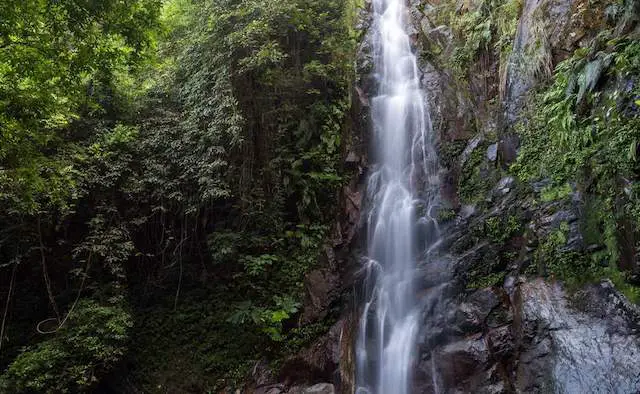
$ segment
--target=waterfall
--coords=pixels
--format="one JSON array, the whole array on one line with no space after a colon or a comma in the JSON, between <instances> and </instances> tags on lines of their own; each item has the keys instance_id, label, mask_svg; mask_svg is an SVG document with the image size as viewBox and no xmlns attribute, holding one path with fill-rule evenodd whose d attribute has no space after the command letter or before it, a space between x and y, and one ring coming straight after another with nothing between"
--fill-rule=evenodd
<instances>
[{"instance_id":1,"label":"waterfall","mask_svg":"<svg viewBox=\"0 0 640 394\"><path fill-rule=\"evenodd\" d=\"M407 32L408 12L405 0L373 0L373 19L375 74L378 85L377 96L370 100L374 139L374 166L367 185L368 210L367 219L367 257L365 267L364 303L356 347L356 379L357 393L386 394L405 394L411 391L413 360L420 315L414 282L417 261L426 258L425 252L438 238L437 223L433 214L438 194L437 157L434 149L430 117L419 82L419 71Z\"/></svg>"}]
</instances>

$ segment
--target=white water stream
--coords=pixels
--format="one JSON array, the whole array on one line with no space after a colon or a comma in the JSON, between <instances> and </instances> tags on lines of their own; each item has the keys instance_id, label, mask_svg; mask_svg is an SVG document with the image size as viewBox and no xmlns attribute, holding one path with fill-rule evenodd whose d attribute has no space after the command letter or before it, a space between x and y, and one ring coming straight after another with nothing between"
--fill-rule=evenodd
<instances>
[{"instance_id":1,"label":"white water stream","mask_svg":"<svg viewBox=\"0 0 640 394\"><path fill-rule=\"evenodd\" d=\"M437 240L437 224L431 215L438 196L437 158L433 145L431 121L420 86L417 62L406 30L408 19L406 0L373 0L374 58L378 89L377 95L371 102L372 119L374 128L374 167L368 183L367 252L365 298L356 347L356 382L358 394L406 394L411 392L411 375L420 315L414 282L417 261L423 258L425 250Z\"/></svg>"}]
</instances>

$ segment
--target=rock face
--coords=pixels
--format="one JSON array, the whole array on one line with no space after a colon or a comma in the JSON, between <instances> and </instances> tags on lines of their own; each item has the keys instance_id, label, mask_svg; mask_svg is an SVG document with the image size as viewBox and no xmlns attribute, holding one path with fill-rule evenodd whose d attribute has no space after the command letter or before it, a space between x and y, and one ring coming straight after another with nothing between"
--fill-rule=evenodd
<instances>
[{"instance_id":1,"label":"rock face","mask_svg":"<svg viewBox=\"0 0 640 394\"><path fill-rule=\"evenodd\" d=\"M284 384L277 384L269 385L258 388L255 392L255 394L334 394L336 393L334 385L329 383L321 383L311 386L298 386L298 385L287 388Z\"/></svg>"},{"instance_id":2,"label":"rock face","mask_svg":"<svg viewBox=\"0 0 640 394\"><path fill-rule=\"evenodd\" d=\"M532 185L523 185L505 170L517 157L520 142L513 129L517 120L522 117L528 93L547 80L556 64L571 55L574 50L597 35L603 22L602 11L594 6L587 11L581 0L525 0L518 15L511 50L506 58L484 51L468 64L464 75L455 75L451 60L463 44L453 26L441 25L437 10L449 7L461 18L468 12L477 11L477 2L425 1L411 1L410 17L416 32L416 50L421 52L422 82L440 141L442 195L446 207L452 210L442 221L442 254L421 263L417 280L423 309L423 320L414 367L414 393L640 393L640 312L606 280L594 284L565 287L546 271L559 256L581 256L596 245L587 245L580 230L584 220L584 197L573 185L565 191L566 197L551 202L541 197L549 183L544 180ZM562 233L558 246L547 240Z\"/></svg>"},{"instance_id":3,"label":"rock face","mask_svg":"<svg viewBox=\"0 0 640 394\"><path fill-rule=\"evenodd\" d=\"M335 394L335 389L333 385L332 384L324 383L320 383L322 384L317 384L313 386L306 388L302 390L301 394Z\"/></svg>"},{"instance_id":4,"label":"rock face","mask_svg":"<svg viewBox=\"0 0 640 394\"><path fill-rule=\"evenodd\" d=\"M535 263L538 242L564 226L566 241L561 249L568 253L586 249L579 229L580 193L572 191L564 202L551 202L535 205L521 193L515 179L507 176L499 179L487 193L484 208L461 210L457 217L449 222L443 249L449 252L425 263L420 271L424 306L423 330L415 363L415 393L637 393L640 389L640 310L629 302L607 281L585 287L577 291L567 292L558 281L529 278L522 274ZM510 229L498 226L505 223L504 217L517 218L517 222L528 223L527 227ZM533 186L542 191L544 184ZM498 223L495 231L489 223Z\"/></svg>"},{"instance_id":5,"label":"rock face","mask_svg":"<svg viewBox=\"0 0 640 394\"><path fill-rule=\"evenodd\" d=\"M480 290L468 296L469 301L461 302L455 310L456 318L448 322L452 331L466 335L436 346L419 361L415 392L426 393L434 392L449 393L580 393L584 392L621 393L635 393L640 391L640 379L637 362L640 356L640 340L638 333L639 311L616 292L608 281L589 287L570 298L558 284L548 284L541 280L519 283L510 297L502 290Z\"/></svg>"},{"instance_id":6,"label":"rock face","mask_svg":"<svg viewBox=\"0 0 640 394\"><path fill-rule=\"evenodd\" d=\"M637 324L639 319L638 309L632 306L614 290L611 283L607 281L591 287L569 299L559 286L550 285L539 281L521 285L517 292L519 337L522 342L522 354L519 358L517 388L525 392L555 391L560 393L585 392L640 393L640 378L637 364L640 359L640 341Z\"/></svg>"},{"instance_id":7,"label":"rock face","mask_svg":"<svg viewBox=\"0 0 640 394\"><path fill-rule=\"evenodd\" d=\"M460 302L448 323L453 336L423 355L417 366L416 392L425 393L437 392L446 393L574 393L591 392L614 393L635 393L640 391L640 379L637 362L640 356L640 340L638 332L639 311L616 292L608 281L589 287L572 297L568 296L558 284L548 284L541 280L519 283L511 297L501 289L484 289L468 295L468 301Z\"/></svg>"}]
</instances>

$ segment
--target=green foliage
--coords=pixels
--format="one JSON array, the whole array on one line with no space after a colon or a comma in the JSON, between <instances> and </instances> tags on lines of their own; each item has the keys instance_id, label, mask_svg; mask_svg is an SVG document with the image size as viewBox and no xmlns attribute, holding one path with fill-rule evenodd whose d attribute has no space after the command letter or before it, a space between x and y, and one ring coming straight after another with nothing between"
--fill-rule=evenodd
<instances>
[{"instance_id":1,"label":"green foliage","mask_svg":"<svg viewBox=\"0 0 640 394\"><path fill-rule=\"evenodd\" d=\"M499 244L503 244L517 234L521 232L522 226L520 221L517 216L510 215L506 217L500 216L489 217L484 224L484 233L486 237Z\"/></svg>"},{"instance_id":2,"label":"green foliage","mask_svg":"<svg viewBox=\"0 0 640 394\"><path fill-rule=\"evenodd\" d=\"M566 251L564 248L567 242L567 235L569 228L567 223L562 222L559 227L551 232L538 246L534 254L534 263L538 274L558 279L564 280L568 285L572 287L586 282L584 273L590 269L589 260L582 255L573 251Z\"/></svg>"},{"instance_id":3,"label":"green foliage","mask_svg":"<svg viewBox=\"0 0 640 394\"><path fill-rule=\"evenodd\" d=\"M572 191L570 184L564 184L559 186L547 186L542 190L540 195L543 202L547 202L556 201L564 199L570 195Z\"/></svg>"},{"instance_id":4,"label":"green foliage","mask_svg":"<svg viewBox=\"0 0 640 394\"><path fill-rule=\"evenodd\" d=\"M605 248L589 253L570 251L565 249L568 227L564 222L560 227L548 235L537 248L534 257L535 265L529 266L528 273L541 275L561 280L572 289L576 289L586 283L597 282L605 278L610 279L616 287L620 291L633 303L640 303L640 287L630 283L628 273L623 272L617 267L618 251L615 228L609 228L605 231L604 238Z\"/></svg>"},{"instance_id":5,"label":"green foliage","mask_svg":"<svg viewBox=\"0 0 640 394\"><path fill-rule=\"evenodd\" d=\"M445 222L453 220L457 215L454 209L442 209L438 211L438 221L441 222Z\"/></svg>"},{"instance_id":6,"label":"green foliage","mask_svg":"<svg viewBox=\"0 0 640 394\"><path fill-rule=\"evenodd\" d=\"M335 323L335 319L327 318L321 321L300 327L293 328L287 335L284 352L286 354L296 354L297 352L310 344L320 336L327 333L331 327Z\"/></svg>"},{"instance_id":7,"label":"green foliage","mask_svg":"<svg viewBox=\"0 0 640 394\"><path fill-rule=\"evenodd\" d=\"M523 4L521 0L485 0L474 3L461 5L455 2L443 2L437 9L436 20L438 24L444 24L451 27L457 42L448 65L453 69L455 75L465 79L470 66L475 62L482 53L492 53L495 49L503 64L511 50L516 31L519 14Z\"/></svg>"},{"instance_id":8,"label":"green foliage","mask_svg":"<svg viewBox=\"0 0 640 394\"><path fill-rule=\"evenodd\" d=\"M522 224L523 220L520 213L516 210L511 210L498 216L490 216L472 224L471 233L477 244L489 243L478 249L477 258L472 259L466 275L466 289L477 289L501 285L508 272L507 267L511 266L518 257L520 246L514 240L523 235L524 229Z\"/></svg>"},{"instance_id":9,"label":"green foliage","mask_svg":"<svg viewBox=\"0 0 640 394\"><path fill-rule=\"evenodd\" d=\"M617 35L609 29L600 33L589 47L577 49L573 56L557 66L551 85L536 95L529 115L520 127L522 146L518 160L512 169L523 180L549 179L552 183L542 191L541 198L544 203L564 199L571 191L569 184L575 184L585 197L581 227L585 241L593 247L602 247L589 255L561 251L566 239L562 228L554 232L541 243L538 252L539 267L546 273L563 279L569 283L579 284L605 276L616 278L616 284L632 296L636 292L630 284L623 284L626 274L615 272L621 264L622 250L621 238L638 230L640 200L636 191L637 177L639 167L636 155L639 141L640 115L635 101L640 93L638 76L640 72L640 46L636 40ZM625 227L626 222L635 223Z\"/></svg>"},{"instance_id":10,"label":"green foliage","mask_svg":"<svg viewBox=\"0 0 640 394\"><path fill-rule=\"evenodd\" d=\"M4 2L0 7L0 122L2 128L0 135L0 200L4 209L32 214L49 207L65 207L76 189L72 164L69 160L54 153L63 146L63 131L84 112L100 110L99 102L107 97L98 95L99 88L108 88L113 75L119 70L131 66L152 41L151 30L154 26L159 4L158 0L145 0L134 4L115 1L91 2L64 2L50 3L33 0Z\"/></svg>"},{"instance_id":11,"label":"green foliage","mask_svg":"<svg viewBox=\"0 0 640 394\"><path fill-rule=\"evenodd\" d=\"M235 325L244 324L250 324L257 325L263 333L267 334L272 341L283 341L282 323L298 311L301 304L288 296L281 297L279 296L273 296L274 309L267 309L254 306L250 301L245 301L235 306L235 310L226 321Z\"/></svg>"},{"instance_id":12,"label":"green foliage","mask_svg":"<svg viewBox=\"0 0 640 394\"><path fill-rule=\"evenodd\" d=\"M439 159L443 166L447 168L452 168L456 165L458 161L460 156L466 148L467 142L463 140L464 141L453 141L441 142L439 149Z\"/></svg>"},{"instance_id":13,"label":"green foliage","mask_svg":"<svg viewBox=\"0 0 640 394\"><path fill-rule=\"evenodd\" d=\"M481 289L494 286L499 286L503 283L507 273L504 271L500 272L496 272L485 275L480 274L477 272L470 272L471 280L467 284L466 289Z\"/></svg>"},{"instance_id":14,"label":"green foliage","mask_svg":"<svg viewBox=\"0 0 640 394\"><path fill-rule=\"evenodd\" d=\"M481 202L486 197L491 186L497 179L500 176L499 169L493 167L485 158L485 153L489 144L485 142L477 146L473 151L468 159L461 168L461 172L458 181L459 195L462 202L466 204L476 204Z\"/></svg>"},{"instance_id":15,"label":"green foliage","mask_svg":"<svg viewBox=\"0 0 640 394\"><path fill-rule=\"evenodd\" d=\"M223 378L240 379L249 361L260 358L282 359L293 344L321 332L297 326L295 317L300 313L304 276L316 265L335 215L337 193L348 175L340 164L350 111L356 33L352 29L356 3L333 0L296 1L284 3L262 0L229 0L210 2L194 0L143 1L133 2L11 2L0 6L0 127L0 257L25 264L18 283L40 307L34 311L19 311L19 321L8 321L10 333L51 316L51 309L74 309L72 315L55 337L38 343L25 335L10 343L8 359L2 358L3 383L15 391L79 392L89 390L121 360L129 342L117 342L110 331L101 331L85 309L110 320L102 306L132 302L132 316L118 322L128 327L133 319L131 362L133 380L147 391L211 390L224 386ZM5 272L13 266L0 265L0 291L6 291ZM94 305L83 302L72 308L79 296L102 301ZM21 344L28 344L28 350L12 360Z\"/></svg>"},{"instance_id":16,"label":"green foliage","mask_svg":"<svg viewBox=\"0 0 640 394\"><path fill-rule=\"evenodd\" d=\"M639 69L638 64L632 65L640 50L637 42L623 40L612 44L609 54L599 51L593 55L594 61L587 60L584 51L577 51L576 55L558 66L553 84L536 98L538 105L530 126L521 128L524 148L518 162L514 167L522 179L533 179L544 174L550 175L555 184L560 184L592 170L591 176L598 180L594 185L605 192L617 178L627 176L634 171L636 164L633 152L638 142L636 132L639 122L637 113L632 113L633 99L638 93L638 85L624 79L635 79ZM603 67L603 58L609 58L608 78L615 82L605 91L593 91L604 70L597 72L598 78L594 77L593 62L598 63L597 68ZM628 91L621 85L622 81L634 87ZM586 101L582 98L588 94Z\"/></svg>"},{"instance_id":17,"label":"green foliage","mask_svg":"<svg viewBox=\"0 0 640 394\"><path fill-rule=\"evenodd\" d=\"M130 314L119 304L101 304L92 300L82 300L71 313L65 325L51 338L25 349L10 365L6 372L0 376L0 388L5 392L17 393L24 392L58 393L89 392L96 384L100 378L120 361L126 352L130 329L133 324Z\"/></svg>"},{"instance_id":18,"label":"green foliage","mask_svg":"<svg viewBox=\"0 0 640 394\"><path fill-rule=\"evenodd\" d=\"M467 289L479 289L494 286L501 286L507 274L516 263L521 251L521 242L525 229L523 225L524 220L519 209L513 208L496 215L495 212L470 223L471 238L476 245L475 249L473 245L468 245L464 248L476 250L473 257L469 262L469 266L465 277Z\"/></svg>"},{"instance_id":19,"label":"green foliage","mask_svg":"<svg viewBox=\"0 0 640 394\"><path fill-rule=\"evenodd\" d=\"M610 279L617 289L624 294L627 299L631 302L636 304L640 304L640 287L630 283L628 275L616 268L607 267L602 269L602 277Z\"/></svg>"},{"instance_id":20,"label":"green foliage","mask_svg":"<svg viewBox=\"0 0 640 394\"><path fill-rule=\"evenodd\" d=\"M344 170L340 165L346 120L350 110L349 84L352 78L355 36L352 30L353 4L330 0L300 1L279 4L257 0L227 1L194 5L183 1L167 2L162 15L172 27L158 47L166 60L161 64L162 75L153 77L149 105L154 106L140 132L143 157L148 156L144 173L155 210L145 215L144 223L180 221L209 222L187 237L206 239L206 258L220 283L210 291L216 294L214 310L207 310L202 322L196 308L182 303L204 303L204 299L189 292L175 310L193 325L183 341L168 334L167 349L189 346L195 356L181 362L188 373L203 380L202 384L192 383L203 390L223 385L217 378L237 379L249 360L265 357L280 359L296 326L292 323L301 305L304 277L316 263L334 217L336 194L343 182ZM144 349L136 363L148 366L135 376L147 387L158 390L149 380L175 374L157 361L158 354ZM200 265L186 262L188 286L203 286L193 280ZM177 248L183 237L175 228L162 250ZM153 314L152 321L160 321L163 311L143 311L141 316ZM163 384L176 387L178 376ZM171 326L179 327L186 323L176 320ZM244 341L228 341L241 334ZM142 327L139 335L152 335Z\"/></svg>"},{"instance_id":21,"label":"green foliage","mask_svg":"<svg viewBox=\"0 0 640 394\"><path fill-rule=\"evenodd\" d=\"M492 20L483 9L488 10L491 8L479 6L479 10L466 13L454 20L459 22L460 34L466 37L464 45L456 47L453 57L453 64L461 70L468 66L476 57L481 50L487 50L492 39Z\"/></svg>"}]
</instances>

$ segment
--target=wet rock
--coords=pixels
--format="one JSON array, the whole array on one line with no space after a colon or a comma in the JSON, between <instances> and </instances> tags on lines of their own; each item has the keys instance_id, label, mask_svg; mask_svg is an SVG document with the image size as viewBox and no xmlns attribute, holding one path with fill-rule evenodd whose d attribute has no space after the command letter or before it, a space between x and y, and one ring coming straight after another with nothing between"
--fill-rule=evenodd
<instances>
[{"instance_id":1,"label":"wet rock","mask_svg":"<svg viewBox=\"0 0 640 394\"><path fill-rule=\"evenodd\" d=\"M443 171L441 193L446 204L457 209L457 217L444 225L441 249L447 251L447 257L427 254L419 268L415 289L421 304L422 320L415 374L415 393L576 393L580 392L617 393L640 393L639 313L609 284L586 288L570 298L559 286L541 281L528 282L521 272L549 232L558 229L562 223L568 224L566 251L577 251L583 247L579 228L581 197L573 191L570 201L538 204L523 196L513 177L498 178L503 174L490 163L499 163L504 167L516 160L520 142L510 127L520 117L525 98L565 52L571 53L579 35L571 36L570 15L582 4L574 0L525 0L511 56L505 71L500 93L501 114L495 116L483 105L494 95L486 74L498 75L496 64L483 56L483 65L471 65L470 86L458 85L438 61L428 62L435 56L445 57L452 46L451 28L433 25L429 14L434 7L418 0L412 0L411 18L415 31L424 42L416 42L416 50L428 50L430 56L420 56L421 81L429 104L434 130L442 144L463 142L467 146L459 156L457 145L450 167ZM456 198L459 172L477 149L482 149L486 168L492 167L494 178L486 177L489 191L473 204L460 208ZM501 245L470 229L479 227L489 217L509 218L515 211L525 233ZM501 289L499 283L492 288L473 291L466 289L466 280L475 274L478 270L481 275L507 273ZM497 130L500 140L484 149L484 140ZM545 180L531 185L537 194L552 183ZM362 63L372 65L369 51ZM531 63L534 57L540 64Z\"/></svg>"},{"instance_id":2,"label":"wet rock","mask_svg":"<svg viewBox=\"0 0 640 394\"><path fill-rule=\"evenodd\" d=\"M414 43L417 42L419 30L413 25L409 25L406 32L408 36L412 39Z\"/></svg>"},{"instance_id":3,"label":"wet rock","mask_svg":"<svg viewBox=\"0 0 640 394\"><path fill-rule=\"evenodd\" d=\"M291 387L286 393L289 394L335 394L336 392L334 385L327 383L321 383L311 386L307 387L303 386L299 386L299 385Z\"/></svg>"},{"instance_id":4,"label":"wet rock","mask_svg":"<svg viewBox=\"0 0 640 394\"><path fill-rule=\"evenodd\" d=\"M430 259L429 264L421 264L418 268L418 273L416 276L416 289L427 289L432 288L448 281L451 277L451 273L450 269L451 261L444 256L442 257Z\"/></svg>"},{"instance_id":5,"label":"wet rock","mask_svg":"<svg viewBox=\"0 0 640 394\"><path fill-rule=\"evenodd\" d=\"M547 2L536 0L525 0L523 7L522 14L519 20L513 48L507 67L504 83L501 89L503 91L506 127L510 126L515 122L522 107L527 93L537 82L539 78L550 72L551 62L550 49L548 45L539 45L538 42L547 42L551 31L566 26L566 18L570 10L566 7L562 8L555 5L559 3L570 5L572 0L554 0ZM545 15L544 8L557 10L556 19L540 19ZM540 31L536 26L547 21L547 29Z\"/></svg>"},{"instance_id":6,"label":"wet rock","mask_svg":"<svg viewBox=\"0 0 640 394\"><path fill-rule=\"evenodd\" d=\"M506 135L498 142L498 157L500 162L503 166L507 166L516 161L517 156L517 152L520 144L520 138L516 135Z\"/></svg>"},{"instance_id":7,"label":"wet rock","mask_svg":"<svg viewBox=\"0 0 640 394\"><path fill-rule=\"evenodd\" d=\"M557 212L549 214L542 214L536 222L537 226L546 230L545 232L559 228L562 223L568 223L572 222L576 220L575 214L566 210L562 210Z\"/></svg>"},{"instance_id":8,"label":"wet rock","mask_svg":"<svg viewBox=\"0 0 640 394\"><path fill-rule=\"evenodd\" d=\"M443 204L453 209L457 209L460 204L458 196L457 183L457 179L455 174L449 171L442 171L440 175L441 183L440 188L440 192Z\"/></svg>"},{"instance_id":9,"label":"wet rock","mask_svg":"<svg viewBox=\"0 0 640 394\"><path fill-rule=\"evenodd\" d=\"M356 164L360 162L360 158L358 154L356 152L352 151L350 151L345 159L345 163L349 164L347 165L352 165Z\"/></svg>"},{"instance_id":10,"label":"wet rock","mask_svg":"<svg viewBox=\"0 0 640 394\"><path fill-rule=\"evenodd\" d=\"M426 35L433 29L433 26L431 22L428 17L424 16L420 19L420 20L419 24L422 32L425 36Z\"/></svg>"},{"instance_id":11,"label":"wet rock","mask_svg":"<svg viewBox=\"0 0 640 394\"><path fill-rule=\"evenodd\" d=\"M611 299L624 299L607 285L589 288L576 296L584 303L582 310L589 312L604 308L606 313L586 313L571 307L568 297L561 287L538 280L520 285L518 297L521 301L521 336L524 341L526 350L520 358L522 364L527 366L519 369L518 386L523 390L540 390L554 388L553 392L607 392L634 393L640 391L640 367L637 362L640 357L640 337L632 329L640 320L637 311L621 302L617 305ZM530 373L534 366L548 372L545 376Z\"/></svg>"},{"instance_id":12,"label":"wet rock","mask_svg":"<svg viewBox=\"0 0 640 394\"><path fill-rule=\"evenodd\" d=\"M492 289L488 288L479 290L469 296L469 301L461 303L457 309L453 326L459 330L461 334L476 333L482 331L486 319L494 308L500 304L500 301Z\"/></svg>"},{"instance_id":13,"label":"wet rock","mask_svg":"<svg viewBox=\"0 0 640 394\"><path fill-rule=\"evenodd\" d=\"M505 278L504 282L503 287L507 293L512 294L512 292L515 288L516 283L517 279L514 275L510 275Z\"/></svg>"},{"instance_id":14,"label":"wet rock","mask_svg":"<svg viewBox=\"0 0 640 394\"><path fill-rule=\"evenodd\" d=\"M355 237L359 226L363 195L362 187L360 184L356 183L344 187L342 193L341 199L343 202L343 212L341 216L341 222L339 222L338 234L334 237L337 241L333 245L338 246L345 247L351 244Z\"/></svg>"},{"instance_id":15,"label":"wet rock","mask_svg":"<svg viewBox=\"0 0 640 394\"><path fill-rule=\"evenodd\" d=\"M539 339L535 346L528 347L518 354L518 366L515 372L517 377L515 386L524 393L553 393L552 365L549 362L549 358L552 351L552 344L550 339L544 337Z\"/></svg>"},{"instance_id":16,"label":"wet rock","mask_svg":"<svg viewBox=\"0 0 640 394\"><path fill-rule=\"evenodd\" d=\"M253 383L257 387L261 387L266 386L274 382L275 377L273 373L266 360L262 360L257 362L254 366L251 371L251 379Z\"/></svg>"},{"instance_id":17,"label":"wet rock","mask_svg":"<svg viewBox=\"0 0 640 394\"><path fill-rule=\"evenodd\" d=\"M445 51L451 47L453 39L453 34L451 28L447 26L440 26L426 30L426 34L428 39L432 44L438 45L441 51ZM427 19L427 23L428 21L427 17L423 19Z\"/></svg>"},{"instance_id":18,"label":"wet rock","mask_svg":"<svg viewBox=\"0 0 640 394\"><path fill-rule=\"evenodd\" d=\"M584 246L584 240L577 223L574 223L570 228L566 245L560 248L560 252L578 252L582 250Z\"/></svg>"},{"instance_id":19,"label":"wet rock","mask_svg":"<svg viewBox=\"0 0 640 394\"><path fill-rule=\"evenodd\" d=\"M281 394L285 393L285 385L283 384L273 384L275 385L271 385L260 387L259 387L255 390L255 394Z\"/></svg>"},{"instance_id":20,"label":"wet rock","mask_svg":"<svg viewBox=\"0 0 640 394\"><path fill-rule=\"evenodd\" d=\"M580 203L572 203L565 200L560 202L551 202L543 206L534 222L534 230L538 238L543 239L554 231L560 229L564 232L567 239L566 244L559 248L559 252L577 252L583 250L585 247L579 221L578 213L580 208Z\"/></svg>"},{"instance_id":21,"label":"wet rock","mask_svg":"<svg viewBox=\"0 0 640 394\"><path fill-rule=\"evenodd\" d=\"M283 364L278 381L291 381L298 382L321 381L331 381L338 366L341 360L342 352L340 340L346 322L341 320L332 326L328 333L315 341L312 345L287 359Z\"/></svg>"},{"instance_id":22,"label":"wet rock","mask_svg":"<svg viewBox=\"0 0 640 394\"><path fill-rule=\"evenodd\" d=\"M335 389L334 385L327 383L320 383L302 390L301 394L335 394Z\"/></svg>"},{"instance_id":23,"label":"wet rock","mask_svg":"<svg viewBox=\"0 0 640 394\"><path fill-rule=\"evenodd\" d=\"M491 310L490 314L486 317L485 322L487 329L491 329L503 326L509 324L513 323L513 311L509 303L505 303L504 298L508 296L504 289L493 289L499 292L503 302Z\"/></svg>"},{"instance_id":24,"label":"wet rock","mask_svg":"<svg viewBox=\"0 0 640 394\"><path fill-rule=\"evenodd\" d=\"M470 385L477 387L482 386L481 381L485 379L484 372L488 370L489 353L484 339L475 339L471 339L461 340L450 344L437 351L432 355L436 368L437 378L441 383L441 387L455 388Z\"/></svg>"},{"instance_id":25,"label":"wet rock","mask_svg":"<svg viewBox=\"0 0 640 394\"><path fill-rule=\"evenodd\" d=\"M506 359L513 357L516 345L512 327L506 326L498 327L490 330L487 335L487 340L492 357L497 360Z\"/></svg>"},{"instance_id":26,"label":"wet rock","mask_svg":"<svg viewBox=\"0 0 640 394\"><path fill-rule=\"evenodd\" d=\"M501 179L500 180L496 187L496 189L498 193L503 195L509 193L513 187L515 180L513 177L505 177Z\"/></svg>"},{"instance_id":27,"label":"wet rock","mask_svg":"<svg viewBox=\"0 0 640 394\"><path fill-rule=\"evenodd\" d=\"M309 273L305 279L305 283L307 299L305 302L305 308L302 317L302 322L306 323L316 321L322 319L327 315L329 305L339 295L338 292L340 288L340 277L333 271L329 269L318 269Z\"/></svg>"},{"instance_id":28,"label":"wet rock","mask_svg":"<svg viewBox=\"0 0 640 394\"><path fill-rule=\"evenodd\" d=\"M551 184L551 180L549 179L543 179L543 180L535 182L534 181L531 185L535 193L539 193Z\"/></svg>"},{"instance_id":29,"label":"wet rock","mask_svg":"<svg viewBox=\"0 0 640 394\"><path fill-rule=\"evenodd\" d=\"M570 297L558 284L551 284L538 280L528 282L520 278L514 281L515 289L510 297L500 289L484 289L467 294L450 315L432 306L426 321L432 337L440 339L422 342L422 357L416 370L416 387L420 392L475 393L505 393L509 392L544 393L568 393L589 392L634 393L640 391L640 366L636 363L640 356L640 310L617 292L610 282L589 286ZM441 325L432 321L444 319Z\"/></svg>"},{"instance_id":30,"label":"wet rock","mask_svg":"<svg viewBox=\"0 0 640 394\"><path fill-rule=\"evenodd\" d=\"M477 211L475 206L473 205L465 205L460 208L459 215L462 219L467 219L474 215Z\"/></svg>"},{"instance_id":31,"label":"wet rock","mask_svg":"<svg viewBox=\"0 0 640 394\"><path fill-rule=\"evenodd\" d=\"M498 144L492 144L487 148L487 152L486 155L488 160L492 162L495 162L497 159L498 148Z\"/></svg>"},{"instance_id":32,"label":"wet rock","mask_svg":"<svg viewBox=\"0 0 640 394\"><path fill-rule=\"evenodd\" d=\"M624 335L640 335L640 308L636 305L631 303L616 290L612 282L608 280L603 280L600 284L590 286L580 291L570 299L571 306L596 318L607 320L610 325L608 332Z\"/></svg>"},{"instance_id":33,"label":"wet rock","mask_svg":"<svg viewBox=\"0 0 640 394\"><path fill-rule=\"evenodd\" d=\"M471 139L460 156L459 162L460 164L461 169L462 168L469 158L473 152L484 139L483 135L478 135Z\"/></svg>"}]
</instances>

